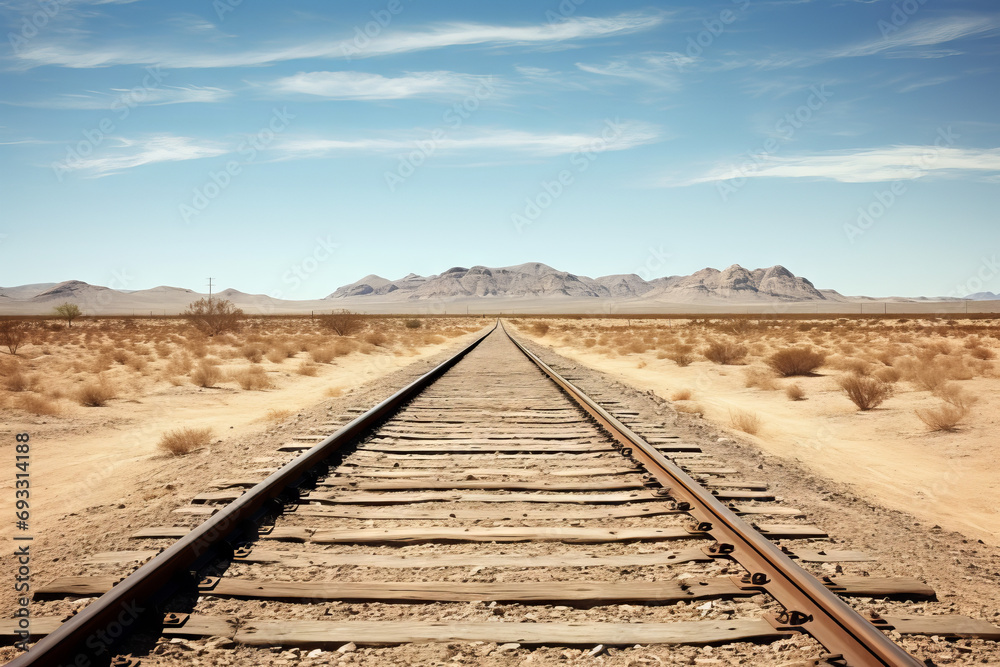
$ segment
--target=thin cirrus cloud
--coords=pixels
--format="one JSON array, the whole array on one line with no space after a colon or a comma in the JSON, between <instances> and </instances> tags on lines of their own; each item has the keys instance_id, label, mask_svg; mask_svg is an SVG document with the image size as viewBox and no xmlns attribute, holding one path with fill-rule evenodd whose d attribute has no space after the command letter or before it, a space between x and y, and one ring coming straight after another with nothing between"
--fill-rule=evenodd
<instances>
[{"instance_id":1,"label":"thin cirrus cloud","mask_svg":"<svg viewBox=\"0 0 1000 667\"><path fill-rule=\"evenodd\" d=\"M326 71L322 72L303 72L274 81L269 86L276 92L308 95L327 99L344 100L386 100L471 93L481 86L496 87L491 77L484 77L447 71L415 72L396 77L388 77L371 73L344 71Z\"/></svg>"},{"instance_id":2,"label":"thin cirrus cloud","mask_svg":"<svg viewBox=\"0 0 1000 667\"><path fill-rule=\"evenodd\" d=\"M410 138L363 138L359 139L311 138L288 139L274 149L286 159L327 157L348 153L399 153L416 149L421 141L434 141L435 151L448 152L471 151L495 151L539 157L551 157L587 150L598 152L624 150L659 141L663 132L655 125L634 121L617 121L608 123L609 133L581 134L537 133L512 130L495 130L479 131L456 137L445 136L433 139L429 133L426 137Z\"/></svg>"},{"instance_id":3,"label":"thin cirrus cloud","mask_svg":"<svg viewBox=\"0 0 1000 667\"><path fill-rule=\"evenodd\" d=\"M650 29L662 23L663 15L629 13L607 18L574 17L558 23L521 26L510 26L473 23L445 23L423 30L409 31L405 30L387 31L365 43L356 43L353 37L339 41L328 39L250 51L223 53L188 50L182 51L129 44L102 47L60 43L30 44L15 54L25 67L49 65L71 68L93 68L117 65L158 65L171 68L205 68L261 66L291 60L314 58L360 58L466 45L522 46L558 44L569 41L620 36Z\"/></svg>"},{"instance_id":4,"label":"thin cirrus cloud","mask_svg":"<svg viewBox=\"0 0 1000 667\"><path fill-rule=\"evenodd\" d=\"M997 17L961 17L957 16L916 22L910 27L901 29L899 32L889 33L885 37L830 51L826 55L830 58L858 57L869 56L904 48L925 47L938 45L970 37L983 36L996 32L1000 22Z\"/></svg>"},{"instance_id":5,"label":"thin cirrus cloud","mask_svg":"<svg viewBox=\"0 0 1000 667\"><path fill-rule=\"evenodd\" d=\"M576 63L577 68L588 73L638 82L659 88L674 89L678 84L678 74L696 62L695 58L676 52L651 52L628 57L615 59L603 64Z\"/></svg>"},{"instance_id":6,"label":"thin cirrus cloud","mask_svg":"<svg viewBox=\"0 0 1000 667\"><path fill-rule=\"evenodd\" d=\"M224 89L213 87L187 86L183 87L141 88L133 89L112 89L108 92L91 92L76 94L64 94L48 100L25 102L1 102L4 104L36 108L84 110L114 110L139 106L156 106L186 103L215 103L232 97L233 93Z\"/></svg>"},{"instance_id":7,"label":"thin cirrus cloud","mask_svg":"<svg viewBox=\"0 0 1000 667\"><path fill-rule=\"evenodd\" d=\"M853 152L840 151L814 155L779 157L770 156L755 164L743 166L733 164L720 166L692 179L667 179L661 184L674 187L747 178L805 178L852 183L879 182L916 179L936 174L975 173L991 178L1000 172L1000 148L978 149L928 145L901 145Z\"/></svg>"},{"instance_id":8,"label":"thin cirrus cloud","mask_svg":"<svg viewBox=\"0 0 1000 667\"><path fill-rule=\"evenodd\" d=\"M225 154L233 150L216 143L198 142L189 137L169 135L156 135L138 139L119 138L115 140L117 144L109 149L110 155L81 158L67 162L61 167L68 171L79 171L84 176L96 178L110 175L141 166L163 162L173 162L215 157Z\"/></svg>"}]
</instances>

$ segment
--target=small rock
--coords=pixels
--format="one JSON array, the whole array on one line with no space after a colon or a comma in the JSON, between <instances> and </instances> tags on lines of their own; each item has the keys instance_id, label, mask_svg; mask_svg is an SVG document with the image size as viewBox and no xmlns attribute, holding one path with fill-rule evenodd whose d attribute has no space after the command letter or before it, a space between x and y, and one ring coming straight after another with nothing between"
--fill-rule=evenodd
<instances>
[{"instance_id":1,"label":"small rock","mask_svg":"<svg viewBox=\"0 0 1000 667\"><path fill-rule=\"evenodd\" d=\"M307 654L307 658L316 658L321 657L325 652L321 649L314 649Z\"/></svg>"},{"instance_id":2,"label":"small rock","mask_svg":"<svg viewBox=\"0 0 1000 667\"><path fill-rule=\"evenodd\" d=\"M357 646L354 642L350 642L338 648L337 651L342 654L352 653L357 650Z\"/></svg>"},{"instance_id":3,"label":"small rock","mask_svg":"<svg viewBox=\"0 0 1000 667\"><path fill-rule=\"evenodd\" d=\"M519 649L521 645L518 643L506 643L497 647L497 652L502 652Z\"/></svg>"},{"instance_id":4,"label":"small rock","mask_svg":"<svg viewBox=\"0 0 1000 667\"><path fill-rule=\"evenodd\" d=\"M585 654L588 657L594 657L600 654L604 649L604 644L599 644L593 648Z\"/></svg>"}]
</instances>

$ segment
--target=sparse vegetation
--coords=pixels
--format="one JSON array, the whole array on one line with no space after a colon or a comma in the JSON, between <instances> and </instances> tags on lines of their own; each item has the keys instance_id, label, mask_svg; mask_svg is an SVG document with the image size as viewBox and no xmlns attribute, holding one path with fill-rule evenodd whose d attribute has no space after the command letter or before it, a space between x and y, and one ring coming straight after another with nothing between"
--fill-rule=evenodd
<instances>
[{"instance_id":1,"label":"sparse vegetation","mask_svg":"<svg viewBox=\"0 0 1000 667\"><path fill-rule=\"evenodd\" d=\"M208 445L212 438L212 428L184 428L165 433L161 438L158 444L159 448L175 456L185 455L197 449Z\"/></svg>"},{"instance_id":2,"label":"sparse vegetation","mask_svg":"<svg viewBox=\"0 0 1000 667\"><path fill-rule=\"evenodd\" d=\"M805 392L801 385L797 383L792 383L785 387L785 393L788 399L792 401L800 401L805 399Z\"/></svg>"},{"instance_id":3,"label":"sparse vegetation","mask_svg":"<svg viewBox=\"0 0 1000 667\"><path fill-rule=\"evenodd\" d=\"M116 397L117 393L111 383L104 378L87 382L76 391L76 399L79 404L86 407L103 407L111 400Z\"/></svg>"},{"instance_id":4,"label":"sparse vegetation","mask_svg":"<svg viewBox=\"0 0 1000 667\"><path fill-rule=\"evenodd\" d=\"M692 391L686 388L684 389L680 389L673 392L669 398L673 401L683 401L690 400L692 396Z\"/></svg>"},{"instance_id":5,"label":"sparse vegetation","mask_svg":"<svg viewBox=\"0 0 1000 667\"><path fill-rule=\"evenodd\" d=\"M229 379L237 382L243 390L263 390L275 387L261 366L251 366L242 369L236 370L230 372Z\"/></svg>"},{"instance_id":6,"label":"sparse vegetation","mask_svg":"<svg viewBox=\"0 0 1000 667\"><path fill-rule=\"evenodd\" d=\"M25 393L16 400L16 406L22 410L37 415L56 415L61 412L58 403L42 395L31 393Z\"/></svg>"},{"instance_id":7,"label":"sparse vegetation","mask_svg":"<svg viewBox=\"0 0 1000 667\"><path fill-rule=\"evenodd\" d=\"M867 411L876 408L893 395L894 391L893 385L871 376L863 376L855 374L849 374L841 378L839 382L841 388L854 404L862 411Z\"/></svg>"},{"instance_id":8,"label":"sparse vegetation","mask_svg":"<svg viewBox=\"0 0 1000 667\"><path fill-rule=\"evenodd\" d=\"M192 382L197 386L205 388L210 388L214 387L222 380L223 374L217 366L208 363L203 360L191 374Z\"/></svg>"},{"instance_id":9,"label":"sparse vegetation","mask_svg":"<svg viewBox=\"0 0 1000 667\"><path fill-rule=\"evenodd\" d=\"M407 319L404 323L405 327L409 329L416 329L420 328L422 323L419 319Z\"/></svg>"},{"instance_id":10,"label":"sparse vegetation","mask_svg":"<svg viewBox=\"0 0 1000 667\"><path fill-rule=\"evenodd\" d=\"M919 419L933 431L951 431L955 430L957 426L968 414L968 408L960 407L951 403L944 403L936 408L918 409L915 412Z\"/></svg>"},{"instance_id":11,"label":"sparse vegetation","mask_svg":"<svg viewBox=\"0 0 1000 667\"><path fill-rule=\"evenodd\" d=\"M774 373L768 369L754 366L747 368L744 372L744 383L747 388L757 387L763 390L775 390L779 389Z\"/></svg>"},{"instance_id":12,"label":"sparse vegetation","mask_svg":"<svg viewBox=\"0 0 1000 667\"><path fill-rule=\"evenodd\" d=\"M25 322L20 320L5 320L0 322L0 346L6 347L11 355L15 355L18 348L28 339L28 328Z\"/></svg>"},{"instance_id":13,"label":"sparse vegetation","mask_svg":"<svg viewBox=\"0 0 1000 667\"><path fill-rule=\"evenodd\" d=\"M530 329L535 335L540 336L545 336L548 332L550 328L550 324L543 322L535 322L531 325Z\"/></svg>"},{"instance_id":14,"label":"sparse vegetation","mask_svg":"<svg viewBox=\"0 0 1000 667\"><path fill-rule=\"evenodd\" d=\"M738 364L744 360L748 353L747 347L743 344L731 341L712 341L703 353L706 359L716 364L729 365L733 365Z\"/></svg>"}]
</instances>

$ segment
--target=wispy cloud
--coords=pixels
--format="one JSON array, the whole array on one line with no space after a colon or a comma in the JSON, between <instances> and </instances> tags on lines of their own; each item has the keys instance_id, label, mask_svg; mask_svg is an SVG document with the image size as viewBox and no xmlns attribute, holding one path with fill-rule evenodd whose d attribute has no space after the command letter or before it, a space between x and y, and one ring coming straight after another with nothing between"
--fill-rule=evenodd
<instances>
[{"instance_id":1,"label":"wispy cloud","mask_svg":"<svg viewBox=\"0 0 1000 667\"><path fill-rule=\"evenodd\" d=\"M274 81L269 86L278 93L296 93L337 100L378 100L449 95L467 95L483 85L494 88L493 77L484 77L447 71L415 72L396 77L387 77L378 74L346 71L326 71L322 72L303 72Z\"/></svg>"},{"instance_id":2,"label":"wispy cloud","mask_svg":"<svg viewBox=\"0 0 1000 667\"><path fill-rule=\"evenodd\" d=\"M604 141L601 133L583 134L536 133L503 129L469 132L461 136L449 136L433 139L430 132L423 132L419 137L360 138L341 139L320 137L289 139L276 146L275 150L286 158L301 157L323 157L352 152L373 153L397 153L413 150L419 141L433 140L436 152L483 151L513 152L538 157L550 157L586 150L624 150L659 141L663 135L659 127L647 123L634 121L622 121L614 124L614 141Z\"/></svg>"},{"instance_id":3,"label":"wispy cloud","mask_svg":"<svg viewBox=\"0 0 1000 667\"><path fill-rule=\"evenodd\" d=\"M895 33L890 33L884 37L829 51L826 55L830 58L857 57L873 55L902 48L924 47L942 44L969 37L982 36L995 32L1000 26L1000 20L996 17L949 17L938 19L930 19L914 23Z\"/></svg>"},{"instance_id":4,"label":"wispy cloud","mask_svg":"<svg viewBox=\"0 0 1000 667\"><path fill-rule=\"evenodd\" d=\"M685 54L674 52L650 52L612 60L603 64L575 63L580 70L594 74L639 82L656 87L672 89L677 88L679 71L695 63L696 59Z\"/></svg>"},{"instance_id":5,"label":"wispy cloud","mask_svg":"<svg viewBox=\"0 0 1000 667\"><path fill-rule=\"evenodd\" d=\"M71 68L91 68L118 65L159 65L172 68L203 68L260 66L285 61L310 58L362 58L465 45L519 46L550 45L569 41L620 36L652 28L663 22L663 15L628 13L609 18L573 17L557 23L514 26L451 22L416 31L388 31L374 38L361 48L350 39L323 39L302 44L294 42L272 48L238 52L210 52L195 50L178 50L165 46L140 46L133 44L105 45L82 45L71 43L30 44L16 54L27 67L49 65Z\"/></svg>"},{"instance_id":6,"label":"wispy cloud","mask_svg":"<svg viewBox=\"0 0 1000 667\"><path fill-rule=\"evenodd\" d=\"M140 166L163 162L172 162L214 157L228 153L231 149L214 142L200 142L188 137L169 135L158 135L137 139L120 138L112 140L116 143L108 149L109 155L82 158L68 162L62 167L69 171L79 171L82 175L90 177L102 177Z\"/></svg>"},{"instance_id":7,"label":"wispy cloud","mask_svg":"<svg viewBox=\"0 0 1000 667\"><path fill-rule=\"evenodd\" d=\"M0 103L15 106L56 109L93 110L113 110L120 107L155 106L185 103L215 103L232 97L232 92L221 88L193 86L183 87L165 87L160 88L112 89L108 92L99 92L95 91L78 94L64 94L48 100L21 102L4 101Z\"/></svg>"},{"instance_id":8,"label":"wispy cloud","mask_svg":"<svg viewBox=\"0 0 1000 667\"><path fill-rule=\"evenodd\" d=\"M1000 172L1000 148L975 149L928 145L902 145L858 151L839 151L819 154L781 157L773 156L763 157L750 167L733 164L721 165L695 177L665 180L660 184L671 187L744 178L807 178L852 183L912 180L935 174L944 175L979 173L984 176Z\"/></svg>"}]
</instances>

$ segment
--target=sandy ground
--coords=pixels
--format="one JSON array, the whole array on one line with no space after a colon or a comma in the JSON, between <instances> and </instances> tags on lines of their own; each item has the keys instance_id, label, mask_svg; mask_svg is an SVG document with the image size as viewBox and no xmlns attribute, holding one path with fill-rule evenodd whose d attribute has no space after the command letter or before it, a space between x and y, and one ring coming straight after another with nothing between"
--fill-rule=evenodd
<instances>
[{"instance_id":1,"label":"sandy ground","mask_svg":"<svg viewBox=\"0 0 1000 667\"><path fill-rule=\"evenodd\" d=\"M79 409L67 417L17 417L7 412L0 427L0 453L14 467L14 433L28 432L31 437L30 479L33 497L30 533L40 536L66 526L65 516L85 512L88 507L118 503L141 483L140 473L170 466L173 457L157 449L157 441L164 432L182 427L211 427L216 441L237 439L266 429L265 416L270 410L295 412L319 402L327 391L350 393L353 388L462 343L468 335L439 344L420 346L412 356L352 354L321 366L317 377L297 375L292 368L272 375L277 388L265 391L241 391L231 388L168 387L140 399L114 400L102 408ZM13 503L14 470L0 481L5 507ZM12 521L0 524L0 537L7 540L17 531Z\"/></svg>"},{"instance_id":2,"label":"sandy ground","mask_svg":"<svg viewBox=\"0 0 1000 667\"><path fill-rule=\"evenodd\" d=\"M806 400L790 402L783 392L744 387L743 367L715 365L703 359L683 368L666 359L657 359L654 352L611 357L554 341L551 335L539 337L524 329L520 334L543 343L558 354L604 372L639 390L650 390L666 400L677 390L692 389L691 403L701 405L706 419L728 429L732 409L757 413L764 425L756 436L739 433L768 453L797 461L820 476L850 485L859 496L994 545L1000 544L1000 519L995 500L1000 493L1000 454L995 446L1000 429L1000 379L980 378L961 382L962 386L980 399L967 423L957 431L932 433L917 419L913 410L939 404L927 392L903 391L876 410L860 413L837 387L834 372L821 369L818 376L778 381L781 387L796 381L805 391Z\"/></svg>"}]
</instances>

